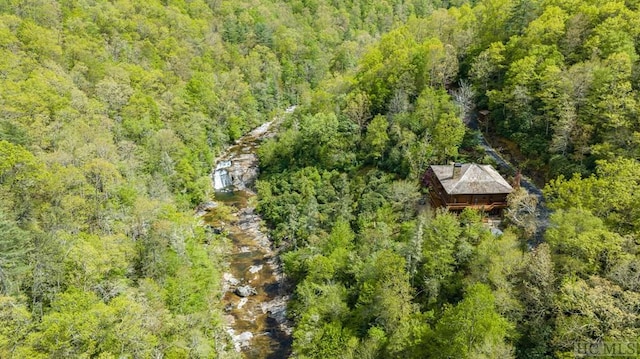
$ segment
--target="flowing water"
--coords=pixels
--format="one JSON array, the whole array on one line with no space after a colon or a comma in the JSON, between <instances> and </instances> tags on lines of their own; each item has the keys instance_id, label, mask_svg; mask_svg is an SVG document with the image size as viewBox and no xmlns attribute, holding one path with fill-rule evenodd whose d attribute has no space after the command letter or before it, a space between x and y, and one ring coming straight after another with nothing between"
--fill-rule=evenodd
<instances>
[{"instance_id":1,"label":"flowing water","mask_svg":"<svg viewBox=\"0 0 640 359\"><path fill-rule=\"evenodd\" d=\"M223 286L225 291L223 301L229 333L236 349L246 358L285 358L290 354L291 340L291 324L286 317L286 307L289 297L289 288L283 275L281 266L268 238L264 231L261 219L255 211L256 194L252 189L259 170L256 149L263 138L270 135L271 122L261 126L239 140L218 159L212 174L213 184L216 191L215 203L210 203L208 211L203 217L206 223L216 231L227 233L233 244L233 248L228 257L228 271L224 273ZM224 207L232 209L231 218L223 221L215 212ZM287 112L293 112L292 107Z\"/></svg>"},{"instance_id":2,"label":"flowing water","mask_svg":"<svg viewBox=\"0 0 640 359\"><path fill-rule=\"evenodd\" d=\"M213 174L213 178L214 188L216 191L220 191L230 187L232 184L232 180L228 172L227 168L231 167L232 162L228 160L226 161L222 161L217 164Z\"/></svg>"}]
</instances>

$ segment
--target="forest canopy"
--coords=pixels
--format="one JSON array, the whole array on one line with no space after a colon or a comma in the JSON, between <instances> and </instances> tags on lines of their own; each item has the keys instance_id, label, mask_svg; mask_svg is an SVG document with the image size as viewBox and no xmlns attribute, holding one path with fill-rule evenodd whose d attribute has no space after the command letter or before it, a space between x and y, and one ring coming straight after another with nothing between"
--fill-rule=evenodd
<instances>
[{"instance_id":1,"label":"forest canopy","mask_svg":"<svg viewBox=\"0 0 640 359\"><path fill-rule=\"evenodd\" d=\"M215 157L232 142L294 103L298 108L259 149L262 175L257 184L258 207L295 289L288 310L294 323L293 356L301 358L572 358L576 343L637 342L640 299L637 196L640 146L640 1L542 0L228 1L224 0L76 1L7 0L0 5L0 357L33 358L102 357L237 358L229 342L220 306L222 272L230 241L223 235L206 232L193 215L194 207L212 197L210 173ZM487 111L478 124L487 138L505 149L510 159L542 186L550 215L543 234L507 218L500 236L482 224L483 214L468 209L459 214L425 210L421 177L428 166L456 161L492 163L479 145L478 131L470 129L480 110Z\"/></svg>"},{"instance_id":2,"label":"forest canopy","mask_svg":"<svg viewBox=\"0 0 640 359\"><path fill-rule=\"evenodd\" d=\"M258 1L28 1L0 1L0 255L0 308L3 328L0 332L0 357L185 357L237 357L228 343L220 308L220 283L228 241L224 236L205 232L193 216L193 208L212 196L210 173L214 159L225 146L293 103L304 102L324 76L353 67L363 48L398 20L388 4L352 6Z\"/></svg>"},{"instance_id":3,"label":"forest canopy","mask_svg":"<svg viewBox=\"0 0 640 359\"><path fill-rule=\"evenodd\" d=\"M633 2L537 1L489 0L442 5L425 16L409 16L368 47L352 70L320 82L309 106L302 106L284 126L276 139L266 142L260 150L264 174L258 185L261 213L271 226L273 239L284 249L284 268L297 285L290 313L296 322L293 347L295 357L464 358L574 358L577 343L594 344L605 342L638 343L638 217L636 208L638 108L640 34L638 4ZM467 210L458 215L424 209L425 190L418 184L427 166L452 161L493 163L479 145L478 132L471 129L476 121L490 142L503 147L506 156L544 189L544 210L552 213L546 219L524 210L536 207L523 189L512 196L501 236L490 232L482 223L482 214Z\"/></svg>"}]
</instances>

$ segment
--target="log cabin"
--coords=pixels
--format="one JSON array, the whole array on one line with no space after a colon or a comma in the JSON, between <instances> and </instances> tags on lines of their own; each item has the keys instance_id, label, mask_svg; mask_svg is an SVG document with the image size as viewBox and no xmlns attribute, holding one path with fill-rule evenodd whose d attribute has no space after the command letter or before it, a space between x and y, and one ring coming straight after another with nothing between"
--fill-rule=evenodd
<instances>
[{"instance_id":1,"label":"log cabin","mask_svg":"<svg viewBox=\"0 0 640 359\"><path fill-rule=\"evenodd\" d=\"M469 207L497 214L507 207L507 196L514 190L505 179L490 165L468 164L457 163L450 165L433 165L429 167L423 178L423 182L429 189L431 205L435 208L440 207L453 211L460 211Z\"/></svg>"}]
</instances>

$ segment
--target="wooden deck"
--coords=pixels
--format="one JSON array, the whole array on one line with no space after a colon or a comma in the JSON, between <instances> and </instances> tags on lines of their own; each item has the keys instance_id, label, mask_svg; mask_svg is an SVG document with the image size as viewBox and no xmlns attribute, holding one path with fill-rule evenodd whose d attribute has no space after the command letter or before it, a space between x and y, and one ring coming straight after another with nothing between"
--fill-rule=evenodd
<instances>
[{"instance_id":1,"label":"wooden deck","mask_svg":"<svg viewBox=\"0 0 640 359\"><path fill-rule=\"evenodd\" d=\"M450 211L461 211L466 208L470 208L488 212L495 210L500 210L506 208L509 204L505 201L493 201L485 203L452 202L448 202L447 199L436 191L430 191L429 195L432 208L445 208Z\"/></svg>"}]
</instances>

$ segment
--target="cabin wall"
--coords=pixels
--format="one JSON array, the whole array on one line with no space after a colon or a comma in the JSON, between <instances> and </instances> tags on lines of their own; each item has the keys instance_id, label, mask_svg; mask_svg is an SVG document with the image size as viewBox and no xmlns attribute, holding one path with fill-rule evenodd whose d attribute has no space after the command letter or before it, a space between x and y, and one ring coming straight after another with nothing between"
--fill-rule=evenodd
<instances>
[{"instance_id":1,"label":"cabin wall","mask_svg":"<svg viewBox=\"0 0 640 359\"><path fill-rule=\"evenodd\" d=\"M456 211L469 207L489 211L506 208L507 204L507 194L486 194L474 195L470 194L448 195L435 175L431 176L428 173L425 177L429 184L429 192L431 205L435 208L441 207Z\"/></svg>"},{"instance_id":2,"label":"cabin wall","mask_svg":"<svg viewBox=\"0 0 640 359\"><path fill-rule=\"evenodd\" d=\"M485 194L477 195L462 194L456 195L447 196L447 204L458 204L481 205L489 205L494 203L503 202L507 202L507 194Z\"/></svg>"}]
</instances>

